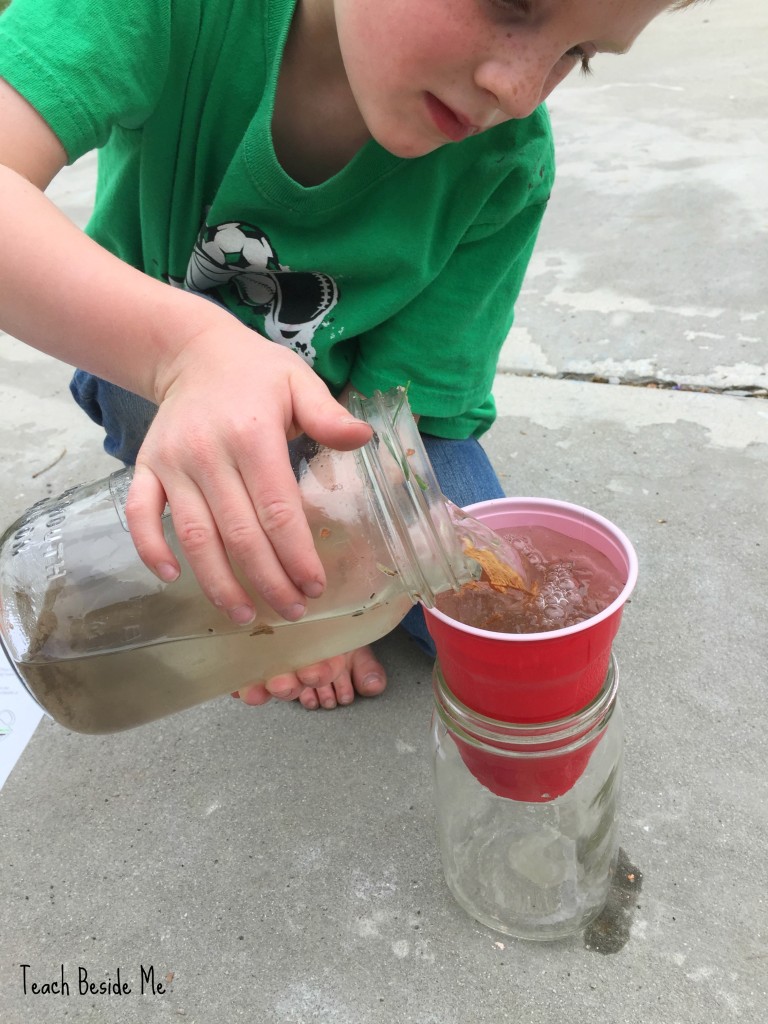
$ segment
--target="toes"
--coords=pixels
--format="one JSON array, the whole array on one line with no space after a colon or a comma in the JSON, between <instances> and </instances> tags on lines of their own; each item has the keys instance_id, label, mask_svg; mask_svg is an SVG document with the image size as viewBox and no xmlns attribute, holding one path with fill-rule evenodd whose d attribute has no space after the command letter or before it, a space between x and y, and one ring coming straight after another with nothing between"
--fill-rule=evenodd
<instances>
[{"instance_id":1,"label":"toes","mask_svg":"<svg viewBox=\"0 0 768 1024\"><path fill-rule=\"evenodd\" d=\"M378 696L386 687L386 672L375 656L369 646L344 654L290 673L277 676L264 683L255 684L240 691L241 697L245 704L256 705L265 703L273 696L283 701L298 700L305 709L312 710L322 707L330 709L352 703L356 693L368 697Z\"/></svg>"},{"instance_id":2,"label":"toes","mask_svg":"<svg viewBox=\"0 0 768 1024\"><path fill-rule=\"evenodd\" d=\"M298 698L299 701L304 708L308 710L314 710L319 707L319 703L315 689L304 689Z\"/></svg>"},{"instance_id":3,"label":"toes","mask_svg":"<svg viewBox=\"0 0 768 1024\"><path fill-rule=\"evenodd\" d=\"M264 685L269 694L279 699L287 701L295 699L299 694L303 688L302 683L294 673L288 673L270 678Z\"/></svg>"},{"instance_id":4,"label":"toes","mask_svg":"<svg viewBox=\"0 0 768 1024\"><path fill-rule=\"evenodd\" d=\"M349 671L345 670L334 680L333 687L338 704L343 706L351 704L354 700L355 694L354 686Z\"/></svg>"},{"instance_id":5,"label":"toes","mask_svg":"<svg viewBox=\"0 0 768 1024\"><path fill-rule=\"evenodd\" d=\"M347 705L353 702L355 693L352 681L347 671L343 671L330 685L320 686L316 688L307 688L299 696L299 701L306 709L313 710L321 707L329 710L335 708L339 705Z\"/></svg>"},{"instance_id":6,"label":"toes","mask_svg":"<svg viewBox=\"0 0 768 1024\"><path fill-rule=\"evenodd\" d=\"M350 671L354 688L356 692L364 696L376 696L382 693L386 686L386 671L374 655L371 647L363 647L351 653Z\"/></svg>"},{"instance_id":7,"label":"toes","mask_svg":"<svg viewBox=\"0 0 768 1024\"><path fill-rule=\"evenodd\" d=\"M317 687L315 691L318 702L323 708L332 709L336 707L338 702L334 683L333 685Z\"/></svg>"},{"instance_id":8,"label":"toes","mask_svg":"<svg viewBox=\"0 0 768 1024\"><path fill-rule=\"evenodd\" d=\"M314 688L331 686L340 674L346 670L346 655L339 655L318 663L297 670L296 677L304 687Z\"/></svg>"},{"instance_id":9,"label":"toes","mask_svg":"<svg viewBox=\"0 0 768 1024\"><path fill-rule=\"evenodd\" d=\"M272 695L266 688L262 682L257 684L247 685L241 688L239 692L239 696L243 703L250 706L259 706L265 704L271 699Z\"/></svg>"}]
</instances>

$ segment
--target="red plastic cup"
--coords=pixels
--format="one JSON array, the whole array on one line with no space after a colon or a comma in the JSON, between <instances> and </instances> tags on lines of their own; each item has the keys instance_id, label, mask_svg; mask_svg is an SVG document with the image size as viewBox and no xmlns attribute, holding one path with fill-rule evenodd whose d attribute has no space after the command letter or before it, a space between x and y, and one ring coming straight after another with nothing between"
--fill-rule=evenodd
<instances>
[{"instance_id":1,"label":"red plastic cup","mask_svg":"<svg viewBox=\"0 0 768 1024\"><path fill-rule=\"evenodd\" d=\"M580 779L604 734L613 711L618 688L618 669L614 658L596 700L569 718L553 722L529 724L499 722L473 712L448 692L438 661L435 665L433 676L436 710L467 768L482 785L497 795L520 802L549 802L568 792Z\"/></svg>"},{"instance_id":2,"label":"red plastic cup","mask_svg":"<svg viewBox=\"0 0 768 1024\"><path fill-rule=\"evenodd\" d=\"M471 710L495 720L514 723L544 723L567 718L591 703L601 691L608 671L612 644L620 624L623 608L637 581L637 557L629 540L621 530L599 514L570 503L544 498L510 497L469 505L464 511L493 529L542 526L591 545L607 557L625 581L619 596L599 614L573 626L541 633L513 634L495 632L472 627L450 618L435 608L425 609L426 621L434 641L443 677L451 693Z\"/></svg>"}]
</instances>

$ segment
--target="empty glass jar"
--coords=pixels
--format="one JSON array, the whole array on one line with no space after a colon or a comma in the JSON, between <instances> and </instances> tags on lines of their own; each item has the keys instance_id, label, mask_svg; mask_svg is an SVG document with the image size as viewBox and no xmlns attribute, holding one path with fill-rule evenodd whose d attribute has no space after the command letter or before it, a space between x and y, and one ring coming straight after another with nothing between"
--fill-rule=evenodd
<instances>
[{"instance_id":1,"label":"empty glass jar","mask_svg":"<svg viewBox=\"0 0 768 1024\"><path fill-rule=\"evenodd\" d=\"M446 884L460 905L478 921L506 935L535 940L559 939L581 930L598 915L606 902L617 856L617 824L623 761L623 724L618 699L618 670L613 657L602 691L586 708L560 721L520 725L496 721L473 712L451 694L436 663L433 680L435 698L432 731L437 827Z\"/></svg>"}]
</instances>

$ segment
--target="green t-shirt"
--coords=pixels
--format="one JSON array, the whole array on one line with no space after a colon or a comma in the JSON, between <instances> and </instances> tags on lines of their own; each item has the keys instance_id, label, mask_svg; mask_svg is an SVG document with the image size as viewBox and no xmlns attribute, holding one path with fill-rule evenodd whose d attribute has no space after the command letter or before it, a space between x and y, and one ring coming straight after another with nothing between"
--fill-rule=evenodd
<instances>
[{"instance_id":1,"label":"green t-shirt","mask_svg":"<svg viewBox=\"0 0 768 1024\"><path fill-rule=\"evenodd\" d=\"M92 148L100 148L96 206L87 232L105 247L150 275L205 293L262 334L297 351L337 393L347 381L364 393L410 382L409 398L425 432L455 439L483 433L496 415L491 391L499 350L511 326L514 307L552 184L554 159L546 109L410 161L394 157L371 140L341 172L319 186L302 187L284 172L275 155L270 130L277 75L295 0L15 0L0 20L0 73L41 113L61 141L71 162Z\"/></svg>"}]
</instances>

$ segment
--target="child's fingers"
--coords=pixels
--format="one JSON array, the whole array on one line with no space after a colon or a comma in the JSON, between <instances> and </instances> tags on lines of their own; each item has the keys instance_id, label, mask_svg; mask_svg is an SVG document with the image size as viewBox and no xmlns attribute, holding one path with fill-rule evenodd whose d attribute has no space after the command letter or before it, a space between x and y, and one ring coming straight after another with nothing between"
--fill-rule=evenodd
<instances>
[{"instance_id":1,"label":"child's fingers","mask_svg":"<svg viewBox=\"0 0 768 1024\"><path fill-rule=\"evenodd\" d=\"M252 621L255 606L247 591L263 599L286 620L295 621L305 613L307 598L319 597L326 585L325 571L316 549L288 452L286 433L304 429L322 443L351 449L367 442L371 431L333 399L324 383L297 356L289 359L281 349L268 342L255 383L245 367L236 375L225 362L206 378L197 362L192 362L168 390L140 452L131 496L130 529L143 561L159 575L177 572L176 560L162 534L159 518L165 499L169 503L179 544L206 596L238 623Z\"/></svg>"},{"instance_id":2,"label":"child's fingers","mask_svg":"<svg viewBox=\"0 0 768 1024\"><path fill-rule=\"evenodd\" d=\"M307 599L321 596L326 582L324 568L316 550L293 469L290 464L286 440L278 422L268 421L231 436L225 453L215 449L200 450L194 462L195 481L206 501L224 549L255 591L284 618L294 622L305 613ZM206 593L213 594L218 587L230 588L232 579L231 569L210 544L210 537L202 536L194 551L185 545L185 552ZM181 542L185 544L186 489L171 495L174 523ZM191 512L196 516L199 510L195 504Z\"/></svg>"},{"instance_id":3,"label":"child's fingers","mask_svg":"<svg viewBox=\"0 0 768 1024\"><path fill-rule=\"evenodd\" d=\"M294 422L298 428L323 445L342 451L352 450L361 446L370 440L372 430L369 425L355 417L331 395L326 385L310 370L308 375L300 375L292 379L292 394Z\"/></svg>"},{"instance_id":4,"label":"child's fingers","mask_svg":"<svg viewBox=\"0 0 768 1024\"><path fill-rule=\"evenodd\" d=\"M184 452L165 452L159 457L141 450L130 495L129 525L142 561L160 575L164 565L178 566L162 533L159 514L167 497L178 542L200 586L210 601L239 625L254 620L255 604L246 587L262 597L274 610L291 622L305 614L307 596L319 596L325 585L324 570L315 548L287 455L286 442L278 427L278 440L270 443L266 431L250 445L245 437L229 455L218 446L196 444L193 460ZM245 486L242 473L252 476L252 491ZM232 563L241 570L246 579L237 580ZM241 459L243 451L257 452L250 460ZM233 464L239 451L242 465Z\"/></svg>"},{"instance_id":5,"label":"child's fingers","mask_svg":"<svg viewBox=\"0 0 768 1024\"><path fill-rule=\"evenodd\" d=\"M318 598L325 589L326 581L325 571L316 550L297 484L287 456L284 438L282 444L260 458L240 467L250 506L255 511L254 522L259 527L260 539L251 547L241 539L225 533L225 539L237 562L270 605L291 621L299 616L295 608L289 615L283 576L293 583L293 601L305 606L307 598ZM226 518L226 510L216 508L217 518Z\"/></svg>"},{"instance_id":6,"label":"child's fingers","mask_svg":"<svg viewBox=\"0 0 768 1024\"><path fill-rule=\"evenodd\" d=\"M146 467L137 466L125 505L125 512L134 544L143 563L163 581L170 582L178 577L180 570L179 562L164 537L161 517L166 505L166 496L164 488L155 474Z\"/></svg>"},{"instance_id":7,"label":"child's fingers","mask_svg":"<svg viewBox=\"0 0 768 1024\"><path fill-rule=\"evenodd\" d=\"M235 624L246 624L254 618L254 608L251 598L233 573L216 524L202 495L191 481L186 480L183 486L163 486L153 472L146 467L138 464L126 509L133 540L141 559L151 568L165 563L156 561L173 554L163 536L161 521L157 512L158 507L157 494L169 492L172 502L172 517L177 538L187 560L204 593L213 604L225 611Z\"/></svg>"},{"instance_id":8,"label":"child's fingers","mask_svg":"<svg viewBox=\"0 0 768 1024\"><path fill-rule=\"evenodd\" d=\"M232 562L242 570L251 588L285 619L294 621L302 617L306 609L306 597L288 574L299 567L282 562L276 553L274 536L269 532L243 483L241 475L232 467L223 466L216 480L204 481L205 494L187 484L172 491L172 515L179 542L202 589L215 605L224 609L236 624L251 622L255 614L254 603L232 570ZM308 553L316 564L316 571L322 576L322 567L316 554L298 499L293 514L296 520L295 532L303 528L307 535ZM321 590L325 579L316 577L300 581L310 590L313 583ZM295 482L291 475L289 481L295 491Z\"/></svg>"}]
</instances>

